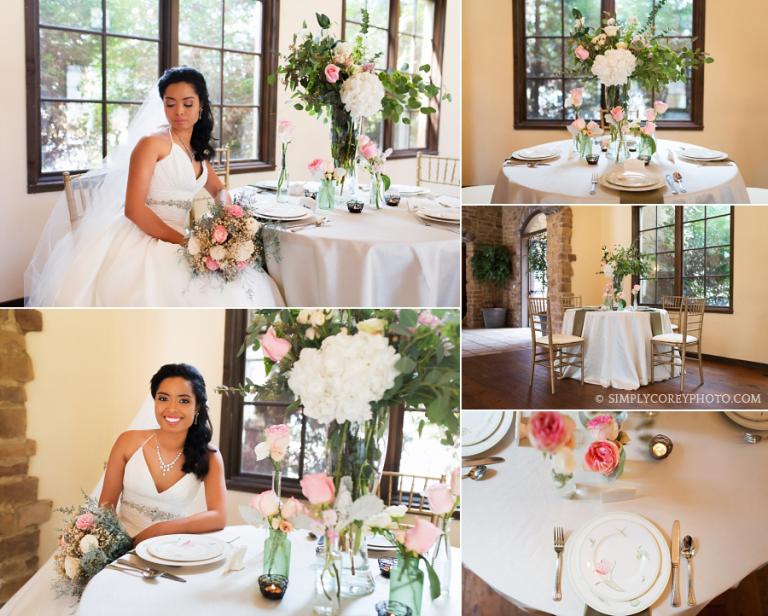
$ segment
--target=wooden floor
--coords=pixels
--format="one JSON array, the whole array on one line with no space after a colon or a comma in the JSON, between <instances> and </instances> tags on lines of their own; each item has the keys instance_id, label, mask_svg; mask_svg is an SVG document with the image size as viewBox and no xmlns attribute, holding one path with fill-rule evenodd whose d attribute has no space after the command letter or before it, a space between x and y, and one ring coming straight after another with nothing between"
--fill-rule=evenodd
<instances>
[{"instance_id":1,"label":"wooden floor","mask_svg":"<svg viewBox=\"0 0 768 616\"><path fill-rule=\"evenodd\" d=\"M551 395L549 374L546 367L537 365L533 385L529 389L530 369L530 349L518 349L495 354L462 357L462 408L477 409L532 409L536 408L557 409L615 409L638 408L643 410L654 409L768 409L768 375L765 370L704 360L704 384L699 384L698 363L687 364L685 392L694 396L679 397L666 394L679 394L680 382L678 378L646 386L634 391L621 390L586 384L582 385L575 379L556 380L556 395ZM652 394L665 394L651 399L645 397ZM756 395L760 396L760 402L750 402ZM745 394L747 403L736 400Z\"/></svg>"},{"instance_id":2,"label":"wooden floor","mask_svg":"<svg viewBox=\"0 0 768 616\"><path fill-rule=\"evenodd\" d=\"M746 577L737 588L730 590L716 598L700 612L698 616L768 616L768 566ZM463 616L528 616L520 610L502 598L476 576L463 568L462 585Z\"/></svg>"}]
</instances>

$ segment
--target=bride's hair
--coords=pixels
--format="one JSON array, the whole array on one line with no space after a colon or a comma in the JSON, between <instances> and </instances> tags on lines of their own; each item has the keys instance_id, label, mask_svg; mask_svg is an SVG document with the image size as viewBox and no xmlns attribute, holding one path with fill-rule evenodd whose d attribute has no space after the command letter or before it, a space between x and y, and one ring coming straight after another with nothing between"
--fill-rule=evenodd
<instances>
[{"instance_id":1,"label":"bride's hair","mask_svg":"<svg viewBox=\"0 0 768 616\"><path fill-rule=\"evenodd\" d=\"M210 160L214 157L215 147L212 136L214 123L206 80L201 73L195 69L187 66L180 66L167 69L163 74L158 83L160 97L163 98L166 90L169 85L182 82L192 85L200 101L201 109L201 117L194 125L191 140L191 146L194 152L194 156L196 161Z\"/></svg>"},{"instance_id":2,"label":"bride's hair","mask_svg":"<svg viewBox=\"0 0 768 616\"><path fill-rule=\"evenodd\" d=\"M161 382L168 378L179 377L188 381L191 385L195 396L197 417L195 422L189 428L184 445L183 451L185 460L181 471L186 473L193 472L199 479L203 479L207 474L209 469L209 444L212 438L213 431L209 415L205 382L200 372L194 366L183 364L165 364L152 376L150 384L151 393L154 400Z\"/></svg>"}]
</instances>

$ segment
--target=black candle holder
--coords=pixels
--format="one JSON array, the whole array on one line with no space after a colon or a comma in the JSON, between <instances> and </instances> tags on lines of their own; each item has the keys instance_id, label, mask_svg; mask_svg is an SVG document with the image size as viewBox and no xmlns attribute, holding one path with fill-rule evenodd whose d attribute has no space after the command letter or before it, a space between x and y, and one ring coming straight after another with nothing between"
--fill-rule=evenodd
<instances>
[{"instance_id":1,"label":"black candle holder","mask_svg":"<svg viewBox=\"0 0 768 616\"><path fill-rule=\"evenodd\" d=\"M385 196L385 201L386 205L393 207L398 207L400 203L401 199L400 194L396 193L386 193Z\"/></svg>"},{"instance_id":2,"label":"black candle holder","mask_svg":"<svg viewBox=\"0 0 768 616\"><path fill-rule=\"evenodd\" d=\"M585 157L588 165L597 165L599 161L600 155L601 154L590 154Z\"/></svg>"},{"instance_id":3,"label":"black candle holder","mask_svg":"<svg viewBox=\"0 0 768 616\"><path fill-rule=\"evenodd\" d=\"M642 160L647 167L651 161L651 155L645 154L641 154L643 155L638 155L638 160Z\"/></svg>"},{"instance_id":4,"label":"black candle holder","mask_svg":"<svg viewBox=\"0 0 768 616\"><path fill-rule=\"evenodd\" d=\"M652 458L657 460L661 460L666 458L670 455L673 448L673 442L668 436L661 434L657 434L649 440L649 451Z\"/></svg>"},{"instance_id":5,"label":"black candle holder","mask_svg":"<svg viewBox=\"0 0 768 616\"><path fill-rule=\"evenodd\" d=\"M317 191L312 191L308 189L304 189L304 196L310 198L315 199L316 201L318 193Z\"/></svg>"},{"instance_id":6,"label":"black candle holder","mask_svg":"<svg viewBox=\"0 0 768 616\"><path fill-rule=\"evenodd\" d=\"M389 578L391 570L397 563L397 559L390 557L384 557L378 559L378 563L381 574L384 578Z\"/></svg>"},{"instance_id":7,"label":"black candle holder","mask_svg":"<svg viewBox=\"0 0 768 616\"><path fill-rule=\"evenodd\" d=\"M358 214L362 212L364 207L364 202L360 200L356 199L349 199L346 204L349 212Z\"/></svg>"},{"instance_id":8,"label":"black candle holder","mask_svg":"<svg viewBox=\"0 0 768 616\"><path fill-rule=\"evenodd\" d=\"M267 599L275 601L282 600L287 589L288 579L286 576L273 574L264 574L258 577L259 588L262 595Z\"/></svg>"},{"instance_id":9,"label":"black candle holder","mask_svg":"<svg viewBox=\"0 0 768 616\"><path fill-rule=\"evenodd\" d=\"M382 601L376 604L376 610L377 616L412 616L412 610L409 606L397 601Z\"/></svg>"}]
</instances>

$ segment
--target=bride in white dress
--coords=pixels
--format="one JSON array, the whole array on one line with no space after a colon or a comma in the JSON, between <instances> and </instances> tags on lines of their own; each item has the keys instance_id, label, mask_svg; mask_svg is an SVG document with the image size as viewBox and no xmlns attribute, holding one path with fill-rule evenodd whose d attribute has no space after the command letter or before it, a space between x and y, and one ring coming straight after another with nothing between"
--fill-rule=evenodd
<instances>
[{"instance_id":1,"label":"bride in white dress","mask_svg":"<svg viewBox=\"0 0 768 616\"><path fill-rule=\"evenodd\" d=\"M92 189L92 203L74 229L70 228L64 195L57 205L25 275L25 292L28 306L176 306L271 307L284 305L279 289L266 272L250 268L244 270L236 281L226 282L212 275L194 276L179 249L186 243L185 230L194 197L204 187L212 197L227 201L228 195L209 162L216 150L212 144L213 118L206 83L200 72L188 67L177 67L167 70L158 82L158 91L152 93L132 122L128 138L105 161L105 167L86 174L85 181Z\"/></svg>"},{"instance_id":2,"label":"bride in white dress","mask_svg":"<svg viewBox=\"0 0 768 616\"><path fill-rule=\"evenodd\" d=\"M128 430L119 436L112 449L104 476L99 501L102 505L115 505L121 522L136 544L151 537L179 533L204 533L222 529L226 522L226 487L222 455L210 446L212 427L208 416L207 397L203 378L194 367L184 364L167 364L152 377L151 388L155 418L160 428L145 430ZM0 609L0 616L58 616L71 613L72 597L56 597L53 586L56 576L53 559L49 558L36 574ZM204 491L205 507L200 507L200 489ZM140 412L138 421L146 426L147 422Z\"/></svg>"}]
</instances>

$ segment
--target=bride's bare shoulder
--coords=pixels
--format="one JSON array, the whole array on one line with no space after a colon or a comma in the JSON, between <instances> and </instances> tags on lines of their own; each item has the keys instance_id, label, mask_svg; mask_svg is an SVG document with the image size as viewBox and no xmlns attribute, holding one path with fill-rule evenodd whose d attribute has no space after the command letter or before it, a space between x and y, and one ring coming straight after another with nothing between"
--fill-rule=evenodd
<instances>
[{"instance_id":1,"label":"bride's bare shoulder","mask_svg":"<svg viewBox=\"0 0 768 616\"><path fill-rule=\"evenodd\" d=\"M143 154L153 154L157 158L162 158L167 155L171 147L171 143L167 130L162 130L145 136L140 139L134 148L134 153Z\"/></svg>"},{"instance_id":2,"label":"bride's bare shoulder","mask_svg":"<svg viewBox=\"0 0 768 616\"><path fill-rule=\"evenodd\" d=\"M149 438L153 435L154 430L129 430L120 434L115 443L115 447L122 451L124 453L129 453L131 454Z\"/></svg>"}]
</instances>

